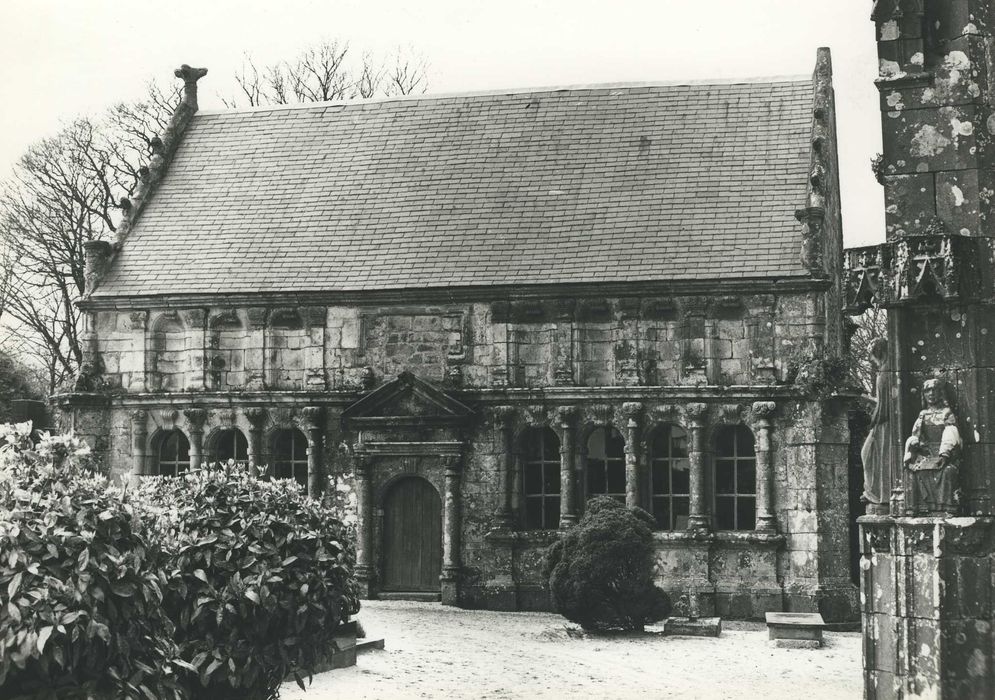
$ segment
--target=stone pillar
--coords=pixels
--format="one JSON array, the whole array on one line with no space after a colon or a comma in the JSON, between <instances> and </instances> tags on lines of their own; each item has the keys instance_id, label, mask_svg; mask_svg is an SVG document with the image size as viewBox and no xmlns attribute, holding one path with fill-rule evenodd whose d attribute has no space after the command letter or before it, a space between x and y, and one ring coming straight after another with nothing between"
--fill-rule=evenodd
<instances>
[{"instance_id":1,"label":"stone pillar","mask_svg":"<svg viewBox=\"0 0 995 700\"><path fill-rule=\"evenodd\" d=\"M625 402L622 407L622 414L626 418L625 439L626 491L626 505L630 507L643 507L641 481L642 475L639 468L638 455L638 444L640 424L640 419L644 406L638 402Z\"/></svg>"},{"instance_id":2,"label":"stone pillar","mask_svg":"<svg viewBox=\"0 0 995 700\"><path fill-rule=\"evenodd\" d=\"M442 459L445 472L443 527L443 569L441 579L441 601L443 605L457 605L459 592L460 558L460 533L461 527L460 508L460 474L462 465L460 455L444 455Z\"/></svg>"},{"instance_id":3,"label":"stone pillar","mask_svg":"<svg viewBox=\"0 0 995 700\"><path fill-rule=\"evenodd\" d=\"M129 325L132 332L132 338L133 346L126 365L130 372L129 382L126 388L130 392L140 393L146 391L147 384L146 377L147 370L146 365L148 352L147 347L147 333L148 311L134 311L129 313ZM126 367L122 362L122 373Z\"/></svg>"},{"instance_id":4,"label":"stone pillar","mask_svg":"<svg viewBox=\"0 0 995 700\"><path fill-rule=\"evenodd\" d=\"M257 391L266 389L266 328L268 309L261 307L251 307L246 310L248 322L249 340L244 359L246 378L246 386L248 390Z\"/></svg>"},{"instance_id":5,"label":"stone pillar","mask_svg":"<svg viewBox=\"0 0 995 700\"><path fill-rule=\"evenodd\" d=\"M306 328L305 365L305 374L304 383L306 388L311 391L324 391L327 386L324 364L326 307L312 306L302 308L302 315L304 319Z\"/></svg>"},{"instance_id":6,"label":"stone pillar","mask_svg":"<svg viewBox=\"0 0 995 700\"><path fill-rule=\"evenodd\" d=\"M776 518L773 507L773 472L770 442L771 419L776 409L776 403L762 401L753 403L752 410L755 420L756 446L756 522L755 529L759 531L776 531L777 527Z\"/></svg>"},{"instance_id":7,"label":"stone pillar","mask_svg":"<svg viewBox=\"0 0 995 700\"><path fill-rule=\"evenodd\" d=\"M371 461L368 455L360 453L355 453L354 472L357 500L357 530L356 537L357 543L355 575L359 584L361 597L368 600L373 594L373 553L371 548L373 524L372 488L371 477Z\"/></svg>"},{"instance_id":8,"label":"stone pillar","mask_svg":"<svg viewBox=\"0 0 995 700\"><path fill-rule=\"evenodd\" d=\"M322 475L323 429L323 408L316 406L308 406L301 409L301 423L304 428L308 443L308 494L313 498L318 498L321 492L322 484Z\"/></svg>"},{"instance_id":9,"label":"stone pillar","mask_svg":"<svg viewBox=\"0 0 995 700\"><path fill-rule=\"evenodd\" d=\"M187 332L189 346L188 355L189 360L188 381L186 385L190 390L201 391L206 388L206 363L207 337L205 325L206 319L206 313L204 309L188 309L180 312Z\"/></svg>"},{"instance_id":10,"label":"stone pillar","mask_svg":"<svg viewBox=\"0 0 995 700\"><path fill-rule=\"evenodd\" d=\"M248 460L250 472L258 476L262 476L267 465L262 464L262 433L267 415L266 409L259 407L250 407L245 410L245 414L250 424L248 444Z\"/></svg>"},{"instance_id":11,"label":"stone pillar","mask_svg":"<svg viewBox=\"0 0 995 700\"><path fill-rule=\"evenodd\" d=\"M134 486L138 485L139 477L147 473L147 455L146 451L147 437L147 424L148 412L143 409L136 409L131 414L132 450L132 471L129 481Z\"/></svg>"},{"instance_id":12,"label":"stone pillar","mask_svg":"<svg viewBox=\"0 0 995 700\"><path fill-rule=\"evenodd\" d=\"M571 386L575 384L574 375L574 301L567 299L560 299L555 302L554 351L554 385L559 386Z\"/></svg>"},{"instance_id":13,"label":"stone pillar","mask_svg":"<svg viewBox=\"0 0 995 700\"><path fill-rule=\"evenodd\" d=\"M187 408L182 411L188 422L190 469L195 470L201 468L203 460L203 436L204 426L207 416L206 410L202 408Z\"/></svg>"},{"instance_id":14,"label":"stone pillar","mask_svg":"<svg viewBox=\"0 0 995 700\"><path fill-rule=\"evenodd\" d=\"M493 514L493 528L499 530L510 530L514 527L512 504L515 462L514 451L514 429L517 412L513 406L500 406L495 409L495 415L501 430L502 442L502 452L498 474L498 479L500 491L500 503Z\"/></svg>"},{"instance_id":15,"label":"stone pillar","mask_svg":"<svg viewBox=\"0 0 995 700\"><path fill-rule=\"evenodd\" d=\"M573 406L562 406L557 409L557 417L561 431L560 460L561 460L560 473L561 480L560 517L559 525L560 529L566 529L577 523L578 518L576 497L577 489L574 466L575 462L575 431L574 427L577 415L577 408Z\"/></svg>"},{"instance_id":16,"label":"stone pillar","mask_svg":"<svg viewBox=\"0 0 995 700\"><path fill-rule=\"evenodd\" d=\"M708 413L708 405L703 403L693 403L688 405L686 411L687 419L690 429L689 453L690 475L690 510L688 522L688 530L710 530L712 526L710 509L705 488L706 481L703 436Z\"/></svg>"}]
</instances>

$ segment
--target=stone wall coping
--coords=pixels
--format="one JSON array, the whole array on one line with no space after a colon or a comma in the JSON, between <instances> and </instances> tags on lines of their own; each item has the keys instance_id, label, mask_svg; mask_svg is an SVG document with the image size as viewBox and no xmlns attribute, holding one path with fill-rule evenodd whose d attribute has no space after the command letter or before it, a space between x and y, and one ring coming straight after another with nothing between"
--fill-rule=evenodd
<instances>
[{"instance_id":1,"label":"stone wall coping","mask_svg":"<svg viewBox=\"0 0 995 700\"><path fill-rule=\"evenodd\" d=\"M706 295L727 294L801 293L815 291L825 291L831 287L830 279L799 277L791 279L706 280L594 283L536 285L525 288L520 285L503 285L468 287L441 287L437 289L363 291L335 291L304 293L270 293L223 295L212 294L108 297L89 297L79 302L80 308L85 311L158 309L165 308L268 306L298 306L317 305L340 306L437 303L506 301L532 299L570 298L618 296L671 296L701 293Z\"/></svg>"},{"instance_id":2,"label":"stone wall coping","mask_svg":"<svg viewBox=\"0 0 995 700\"><path fill-rule=\"evenodd\" d=\"M473 401L490 404L521 402L523 407L540 402L555 404L587 400L618 401L636 400L669 402L698 399L712 399L718 401L749 402L759 400L788 400L805 398L793 385L762 385L647 386L546 387L536 388L478 388L446 391L462 401ZM366 390L350 388L317 391L272 390L254 391L202 391L125 393L68 392L52 395L49 402L59 406L98 401L108 401L121 406L211 404L230 406L231 404L271 406L275 403L295 404L303 401L326 405L349 404L366 394Z\"/></svg>"},{"instance_id":3,"label":"stone wall coping","mask_svg":"<svg viewBox=\"0 0 995 700\"><path fill-rule=\"evenodd\" d=\"M767 544L772 545L779 545L784 543L786 539L784 535L777 533L751 530L737 531L706 531L685 530L681 531L654 531L654 539L660 544L671 542L678 543L696 542L751 546Z\"/></svg>"}]
</instances>

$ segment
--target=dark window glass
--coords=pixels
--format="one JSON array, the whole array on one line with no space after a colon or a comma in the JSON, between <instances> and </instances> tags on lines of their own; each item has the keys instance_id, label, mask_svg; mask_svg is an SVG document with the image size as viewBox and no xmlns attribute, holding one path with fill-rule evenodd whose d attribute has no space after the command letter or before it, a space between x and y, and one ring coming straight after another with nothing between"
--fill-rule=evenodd
<instances>
[{"instance_id":1,"label":"dark window glass","mask_svg":"<svg viewBox=\"0 0 995 700\"><path fill-rule=\"evenodd\" d=\"M536 428L527 430L523 437L522 483L524 502L524 527L529 530L556 529L559 523L560 499L560 467L559 440L555 432L548 428Z\"/></svg>"},{"instance_id":2,"label":"dark window glass","mask_svg":"<svg viewBox=\"0 0 995 700\"><path fill-rule=\"evenodd\" d=\"M164 476L176 476L187 470L190 466L189 449L189 443L185 435L180 430L173 430L165 433L161 438L159 445L157 473Z\"/></svg>"},{"instance_id":3,"label":"dark window glass","mask_svg":"<svg viewBox=\"0 0 995 700\"><path fill-rule=\"evenodd\" d=\"M308 484L307 440L303 433L296 429L278 430L274 435L272 444L273 472L275 477L283 479L292 478L306 488Z\"/></svg>"},{"instance_id":4,"label":"dark window glass","mask_svg":"<svg viewBox=\"0 0 995 700\"><path fill-rule=\"evenodd\" d=\"M237 462L247 462L247 441L242 432L236 429L227 429L220 432L215 438L210 461L215 462L226 463L230 460Z\"/></svg>"},{"instance_id":5,"label":"dark window glass","mask_svg":"<svg viewBox=\"0 0 995 700\"><path fill-rule=\"evenodd\" d=\"M715 516L717 528L723 530L747 530L755 528L756 516L756 469L754 439L749 429L742 425L720 427L715 438L714 482L715 486Z\"/></svg>"},{"instance_id":6,"label":"dark window glass","mask_svg":"<svg viewBox=\"0 0 995 700\"><path fill-rule=\"evenodd\" d=\"M681 427L674 425L662 425L655 430L650 441L649 463L650 461L652 511L656 520L656 528L669 530L686 528L689 513L690 475L690 466L688 455L687 434Z\"/></svg>"},{"instance_id":7,"label":"dark window glass","mask_svg":"<svg viewBox=\"0 0 995 700\"><path fill-rule=\"evenodd\" d=\"M589 437L587 445L587 498L597 495L607 495L625 503L625 465L624 440L617 430L606 427L596 429Z\"/></svg>"}]
</instances>

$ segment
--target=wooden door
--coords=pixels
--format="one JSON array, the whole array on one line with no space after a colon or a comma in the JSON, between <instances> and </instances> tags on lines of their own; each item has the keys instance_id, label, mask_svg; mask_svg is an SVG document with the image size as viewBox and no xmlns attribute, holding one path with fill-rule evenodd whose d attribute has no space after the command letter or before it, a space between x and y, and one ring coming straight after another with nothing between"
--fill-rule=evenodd
<instances>
[{"instance_id":1,"label":"wooden door","mask_svg":"<svg viewBox=\"0 0 995 700\"><path fill-rule=\"evenodd\" d=\"M388 591L440 591L442 536L442 518L440 497L433 486L421 477L407 477L396 482L387 493L384 505L384 573L383 590Z\"/></svg>"}]
</instances>

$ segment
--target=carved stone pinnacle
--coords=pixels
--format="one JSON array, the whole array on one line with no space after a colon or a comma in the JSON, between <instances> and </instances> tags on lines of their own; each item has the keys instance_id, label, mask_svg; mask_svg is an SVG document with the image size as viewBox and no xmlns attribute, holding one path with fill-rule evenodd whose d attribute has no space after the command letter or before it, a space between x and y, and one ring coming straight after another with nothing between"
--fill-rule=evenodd
<instances>
[{"instance_id":1,"label":"carved stone pinnacle","mask_svg":"<svg viewBox=\"0 0 995 700\"><path fill-rule=\"evenodd\" d=\"M194 68L184 63L182 66L174 71L174 75L184 80L184 103L190 107L194 111L198 110L197 95L197 81L209 71L205 68Z\"/></svg>"}]
</instances>

